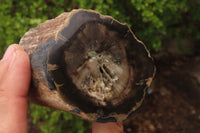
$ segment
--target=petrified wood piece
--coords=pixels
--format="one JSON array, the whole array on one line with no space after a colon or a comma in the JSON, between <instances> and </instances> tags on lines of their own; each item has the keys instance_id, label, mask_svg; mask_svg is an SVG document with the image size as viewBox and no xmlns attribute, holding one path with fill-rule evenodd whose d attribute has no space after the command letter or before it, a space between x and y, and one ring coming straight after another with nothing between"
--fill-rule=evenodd
<instances>
[{"instance_id":1,"label":"petrified wood piece","mask_svg":"<svg viewBox=\"0 0 200 133\"><path fill-rule=\"evenodd\" d=\"M55 108L73 113L86 119L99 122L111 122L122 121L130 116L139 108L143 101L146 94L146 90L150 85L154 75L155 69L152 59L149 53L142 42L138 40L128 26L119 22L111 17L102 15L95 11L79 9L80 10L74 10L68 13L64 13L54 19L47 21L28 31L20 41L20 44L30 56L32 71L32 82L29 94L30 100L41 105L49 106Z\"/></svg>"}]
</instances>

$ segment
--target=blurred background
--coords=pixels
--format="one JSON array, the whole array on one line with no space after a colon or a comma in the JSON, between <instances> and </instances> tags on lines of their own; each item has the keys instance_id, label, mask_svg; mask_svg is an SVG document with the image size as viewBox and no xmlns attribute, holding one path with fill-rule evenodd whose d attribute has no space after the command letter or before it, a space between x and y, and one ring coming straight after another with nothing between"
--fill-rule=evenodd
<instances>
[{"instance_id":1,"label":"blurred background","mask_svg":"<svg viewBox=\"0 0 200 133\"><path fill-rule=\"evenodd\" d=\"M0 0L0 58L9 45L15 43L19 43L20 38L31 28L35 27L46 20L54 18L64 12L68 12L74 9L82 8L87 9L93 9L105 15L109 15L123 23L127 23L131 28L138 39L144 42L154 58L157 69L157 74L144 104L136 115L131 119L124 122L124 133L141 132L181 132L196 133L200 132L200 45L200 0L115 0ZM54 133L59 133L63 132L72 133L90 133L91 123L68 113L30 104L29 115L29 132Z\"/></svg>"}]
</instances>

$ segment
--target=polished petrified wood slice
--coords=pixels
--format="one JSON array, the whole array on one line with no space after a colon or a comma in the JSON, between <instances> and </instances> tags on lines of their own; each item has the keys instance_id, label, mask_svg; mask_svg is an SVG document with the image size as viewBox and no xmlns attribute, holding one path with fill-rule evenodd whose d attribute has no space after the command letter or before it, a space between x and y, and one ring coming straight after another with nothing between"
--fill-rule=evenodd
<instances>
[{"instance_id":1,"label":"polished petrified wood slice","mask_svg":"<svg viewBox=\"0 0 200 133\"><path fill-rule=\"evenodd\" d=\"M48 106L62 110L71 112L84 118L89 120L101 122L110 122L121 121L132 115L141 105L145 97L147 88L150 86L155 70L154 65L149 53L142 42L138 40L128 26L119 22L111 17L102 15L95 11L79 9L80 10L74 10L68 13L64 13L54 19L46 21L35 28L28 31L20 41L20 44L30 56L32 71L32 82L29 94L30 100L41 105Z\"/></svg>"}]
</instances>

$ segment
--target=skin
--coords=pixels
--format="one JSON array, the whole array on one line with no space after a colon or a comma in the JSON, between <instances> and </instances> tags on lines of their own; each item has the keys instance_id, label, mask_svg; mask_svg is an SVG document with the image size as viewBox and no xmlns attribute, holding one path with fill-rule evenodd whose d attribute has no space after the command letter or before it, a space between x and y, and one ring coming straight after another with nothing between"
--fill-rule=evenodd
<instances>
[{"instance_id":1,"label":"skin","mask_svg":"<svg viewBox=\"0 0 200 133\"><path fill-rule=\"evenodd\" d=\"M14 44L9 46L6 52L3 57L0 61L0 133L28 133L27 112L28 114L28 104L27 95L30 83L31 77L31 71L29 57L23 49L23 48L16 44ZM123 131L123 125L121 122L113 123L107 123L105 124L93 122L92 131L94 133L122 133Z\"/></svg>"}]
</instances>

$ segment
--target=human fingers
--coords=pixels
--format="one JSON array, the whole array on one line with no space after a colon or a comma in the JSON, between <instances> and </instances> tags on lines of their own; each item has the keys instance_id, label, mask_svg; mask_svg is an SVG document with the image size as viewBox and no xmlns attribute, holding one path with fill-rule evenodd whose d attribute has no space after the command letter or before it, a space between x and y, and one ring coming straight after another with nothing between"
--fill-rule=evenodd
<instances>
[{"instance_id":1,"label":"human fingers","mask_svg":"<svg viewBox=\"0 0 200 133\"><path fill-rule=\"evenodd\" d=\"M0 62L0 122L1 120L0 127L0 132L3 133L23 133L27 132L27 111L28 105L26 97L27 96L30 80L30 75L31 75L29 58L28 56L20 46L15 44L16 45L11 45L7 50L3 58Z\"/></svg>"},{"instance_id":2,"label":"human fingers","mask_svg":"<svg viewBox=\"0 0 200 133\"><path fill-rule=\"evenodd\" d=\"M92 133L123 133L123 123L121 122L104 123L93 122L92 127Z\"/></svg>"}]
</instances>

